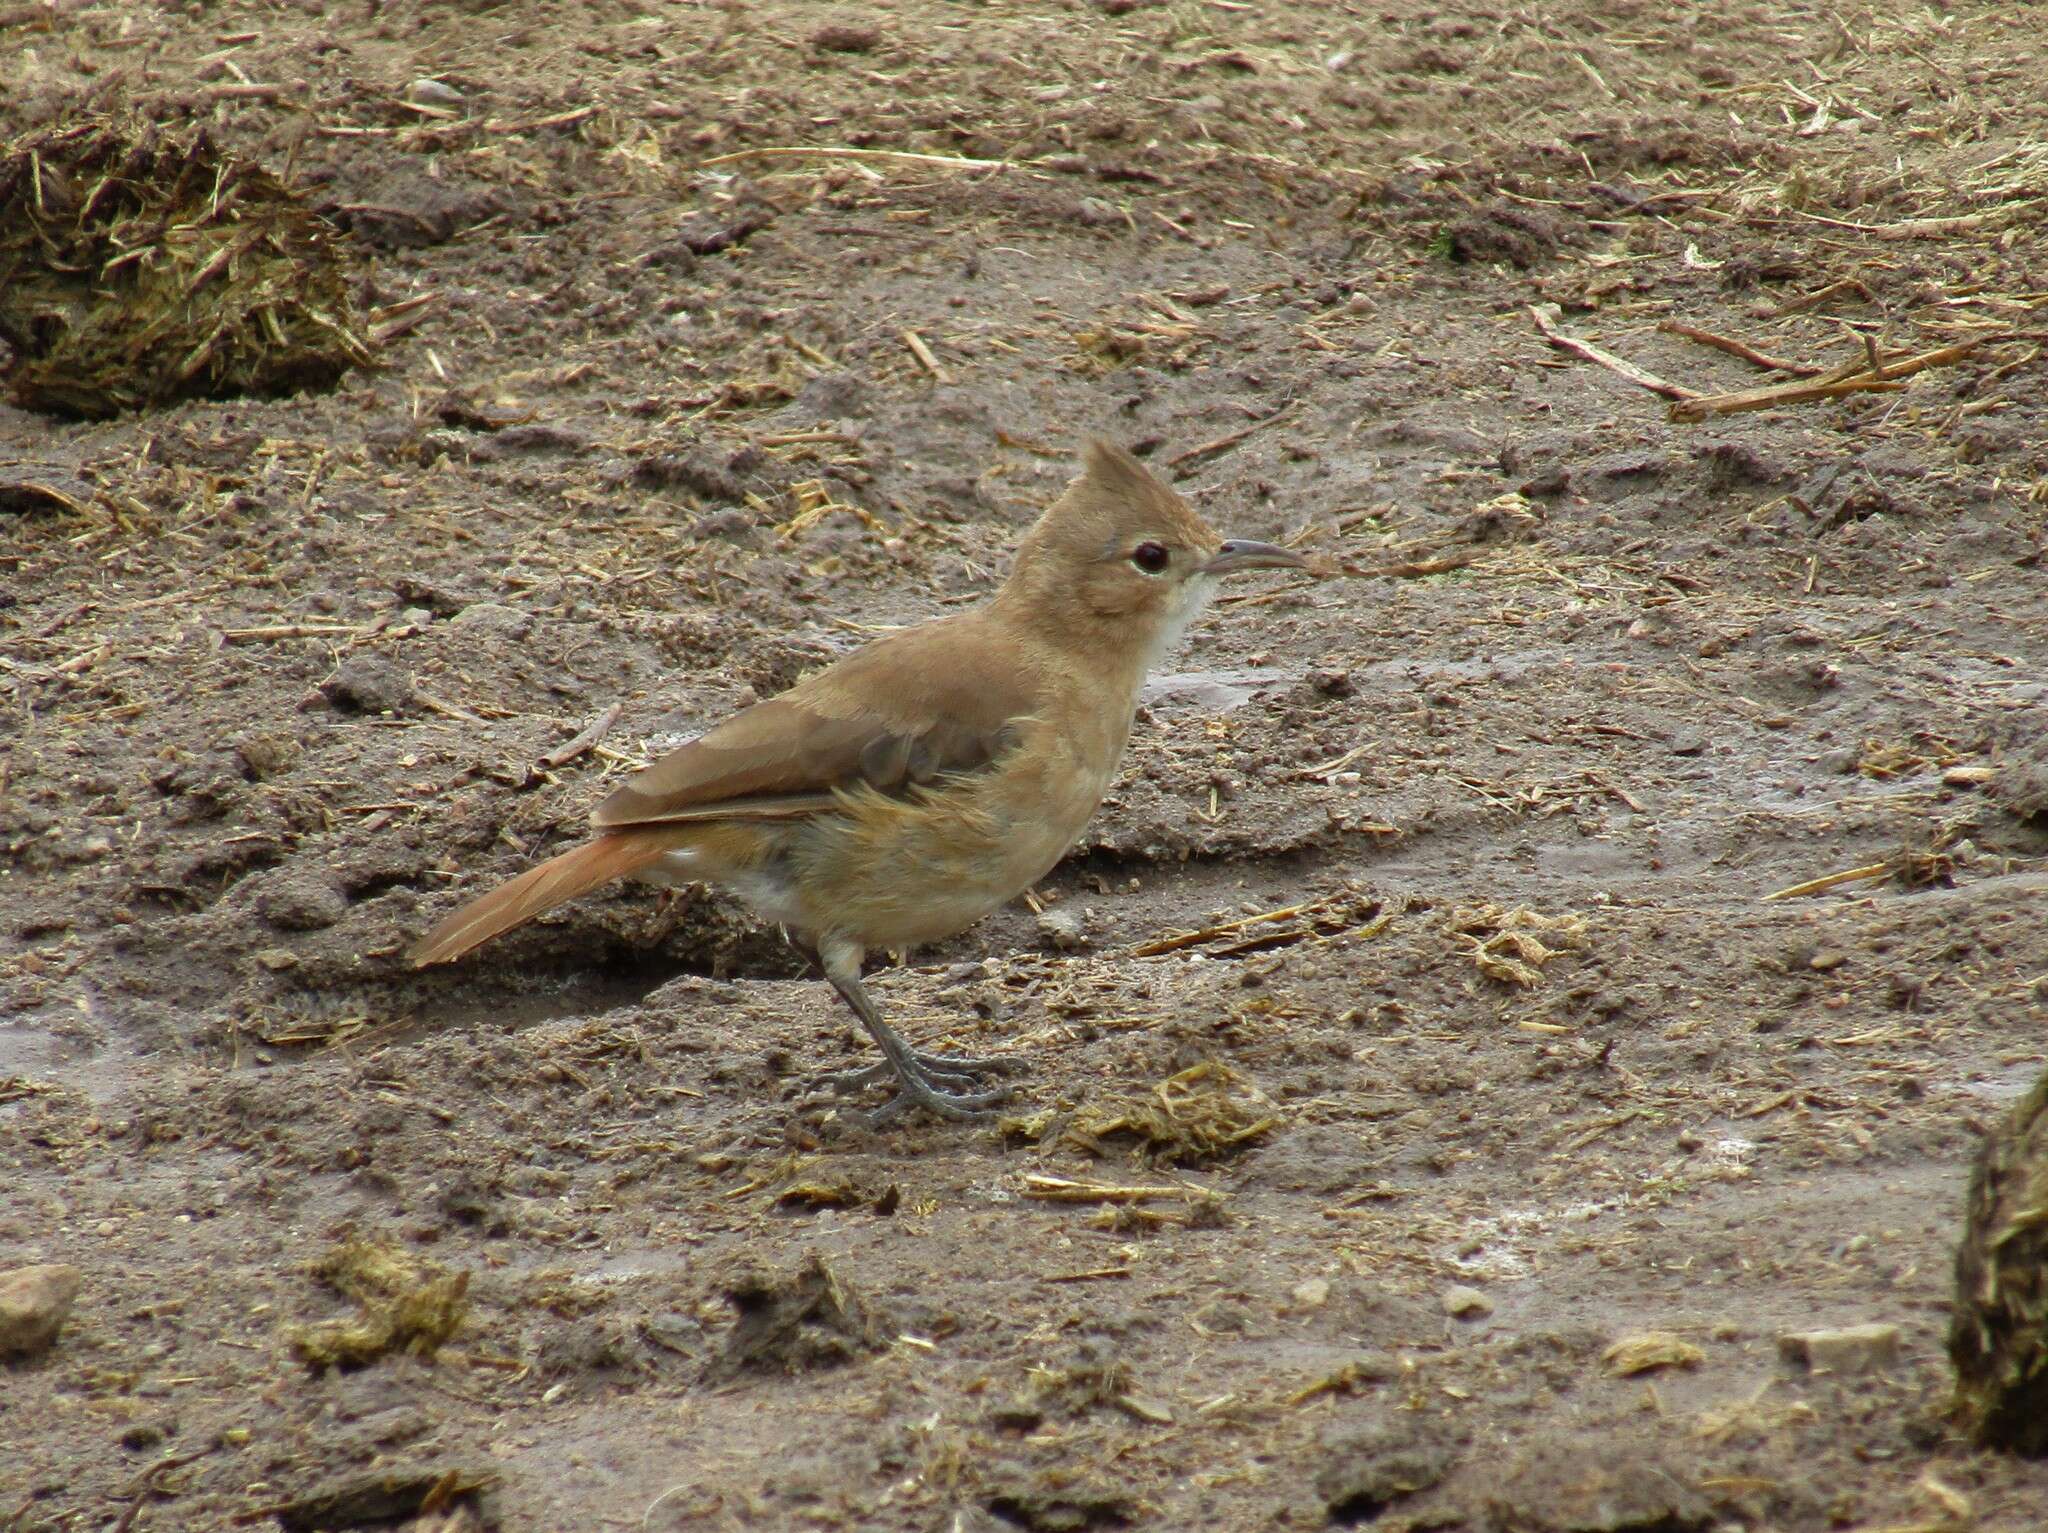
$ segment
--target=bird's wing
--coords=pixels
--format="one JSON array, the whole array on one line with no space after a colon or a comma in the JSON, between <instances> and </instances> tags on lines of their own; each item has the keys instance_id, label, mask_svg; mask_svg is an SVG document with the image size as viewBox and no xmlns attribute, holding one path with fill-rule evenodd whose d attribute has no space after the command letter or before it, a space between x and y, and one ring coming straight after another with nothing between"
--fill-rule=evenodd
<instances>
[{"instance_id":1,"label":"bird's wing","mask_svg":"<svg viewBox=\"0 0 2048 1533\"><path fill-rule=\"evenodd\" d=\"M906 630L865 647L779 696L750 707L639 772L596 808L591 821L598 829L712 818L780 818L808 814L830 805L834 791L864 785L897 794L946 773L968 772L986 767L1017 741L1017 722L1032 715L1039 701L1035 672L989 637L970 613Z\"/></svg>"}]
</instances>

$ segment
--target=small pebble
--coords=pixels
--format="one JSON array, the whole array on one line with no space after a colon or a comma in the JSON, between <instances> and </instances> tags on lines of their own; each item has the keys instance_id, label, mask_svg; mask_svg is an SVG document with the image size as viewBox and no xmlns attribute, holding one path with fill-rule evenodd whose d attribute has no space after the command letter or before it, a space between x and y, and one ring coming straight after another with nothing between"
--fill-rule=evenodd
<instances>
[{"instance_id":1,"label":"small pebble","mask_svg":"<svg viewBox=\"0 0 2048 1533\"><path fill-rule=\"evenodd\" d=\"M1846 1374L1858 1374L1886 1369L1897 1361L1902 1331L1896 1324L1873 1323L1854 1326L1783 1334L1778 1339L1779 1353L1788 1361L1804 1363L1810 1370Z\"/></svg>"},{"instance_id":2,"label":"small pebble","mask_svg":"<svg viewBox=\"0 0 2048 1533\"><path fill-rule=\"evenodd\" d=\"M413 80L405 89L402 97L411 104L444 108L456 108L462 105L465 98L460 91L432 77Z\"/></svg>"},{"instance_id":3,"label":"small pebble","mask_svg":"<svg viewBox=\"0 0 2048 1533\"><path fill-rule=\"evenodd\" d=\"M1041 913L1037 919L1037 932L1041 945L1054 950L1069 951L1081 949L1088 944L1082 919L1075 911L1063 908L1054 908Z\"/></svg>"},{"instance_id":4,"label":"small pebble","mask_svg":"<svg viewBox=\"0 0 2048 1533\"><path fill-rule=\"evenodd\" d=\"M527 613L499 603L479 602L464 607L452 620L451 627L474 631L487 637L508 640L522 639L533 627L533 618Z\"/></svg>"},{"instance_id":5,"label":"small pebble","mask_svg":"<svg viewBox=\"0 0 2048 1533\"><path fill-rule=\"evenodd\" d=\"M871 51L882 42L882 34L878 28L858 24L835 23L820 27L812 33L809 40L814 49L825 52L863 53Z\"/></svg>"},{"instance_id":6,"label":"small pebble","mask_svg":"<svg viewBox=\"0 0 2048 1533\"><path fill-rule=\"evenodd\" d=\"M376 656L356 656L342 662L332 677L320 684L319 690L332 706L347 711L365 713L394 713L403 709L413 696L413 683L395 664Z\"/></svg>"},{"instance_id":7,"label":"small pebble","mask_svg":"<svg viewBox=\"0 0 2048 1533\"><path fill-rule=\"evenodd\" d=\"M56 1339L82 1283L82 1272L75 1266L54 1264L24 1267L0 1274L0 1356L33 1356L47 1349Z\"/></svg>"},{"instance_id":8,"label":"small pebble","mask_svg":"<svg viewBox=\"0 0 2048 1533\"><path fill-rule=\"evenodd\" d=\"M301 748L297 740L288 735L256 733L238 740L234 746L235 753L242 763L246 775L257 781L268 780L290 769L301 756Z\"/></svg>"},{"instance_id":9,"label":"small pebble","mask_svg":"<svg viewBox=\"0 0 2048 1533\"><path fill-rule=\"evenodd\" d=\"M295 874L286 872L261 891L255 901L256 912L272 926L285 931L313 931L333 925L348 913L349 901L339 888L325 877L317 874Z\"/></svg>"},{"instance_id":10,"label":"small pebble","mask_svg":"<svg viewBox=\"0 0 2048 1533\"><path fill-rule=\"evenodd\" d=\"M1491 1314L1494 1309L1493 1303L1482 1291L1467 1285L1454 1285L1445 1291L1442 1297L1442 1305L1445 1313L1455 1318L1467 1319L1480 1318Z\"/></svg>"},{"instance_id":11,"label":"small pebble","mask_svg":"<svg viewBox=\"0 0 2048 1533\"><path fill-rule=\"evenodd\" d=\"M1291 1298L1296 1306L1303 1309L1319 1308L1328 1301L1331 1285L1327 1279L1318 1277L1306 1280L1295 1286L1291 1292Z\"/></svg>"}]
</instances>

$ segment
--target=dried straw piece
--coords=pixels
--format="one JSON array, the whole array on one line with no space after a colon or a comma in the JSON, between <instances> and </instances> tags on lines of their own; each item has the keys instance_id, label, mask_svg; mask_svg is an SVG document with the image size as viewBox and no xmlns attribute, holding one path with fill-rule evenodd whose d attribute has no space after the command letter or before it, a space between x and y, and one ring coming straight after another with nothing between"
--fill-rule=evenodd
<instances>
[{"instance_id":1,"label":"dried straw piece","mask_svg":"<svg viewBox=\"0 0 2048 1533\"><path fill-rule=\"evenodd\" d=\"M1694 1368L1704 1361L1706 1355L1698 1346L1670 1332L1650 1331L1626 1336L1611 1344L1602 1355L1602 1362L1612 1375L1624 1377L1666 1368Z\"/></svg>"},{"instance_id":2,"label":"dried straw piece","mask_svg":"<svg viewBox=\"0 0 2048 1533\"><path fill-rule=\"evenodd\" d=\"M1554 348L1593 362L1642 387L1677 402L1673 408L1697 398L1696 392L1652 374L1592 343L1564 331L1558 326L1563 312L1558 304L1529 305L1528 311L1541 335Z\"/></svg>"},{"instance_id":3,"label":"dried straw piece","mask_svg":"<svg viewBox=\"0 0 2048 1533\"><path fill-rule=\"evenodd\" d=\"M2020 338L2025 332L2001 332L1978 336L1916 355L1885 357L1867 337L1862 337L1864 351L1851 360L1816 376L1795 382L1771 384L1733 392L1678 400L1668 407L1667 415L1672 421L1695 422L1714 416L1752 411L1861 392L1897 392L1905 387L1903 380L1930 367L1949 365L1965 358L1984 346Z\"/></svg>"}]
</instances>

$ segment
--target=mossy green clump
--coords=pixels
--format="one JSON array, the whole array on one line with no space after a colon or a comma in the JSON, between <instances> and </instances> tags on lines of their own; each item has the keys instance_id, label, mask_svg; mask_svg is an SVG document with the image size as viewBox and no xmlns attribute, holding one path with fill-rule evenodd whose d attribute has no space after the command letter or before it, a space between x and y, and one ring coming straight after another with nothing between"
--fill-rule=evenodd
<instances>
[{"instance_id":1,"label":"mossy green clump","mask_svg":"<svg viewBox=\"0 0 2048 1533\"><path fill-rule=\"evenodd\" d=\"M362 1367L396 1351L430 1358L457 1331L467 1312L468 1272L444 1270L391 1243L358 1239L343 1243L314 1264L312 1275L361 1306L357 1317L292 1326L286 1334L293 1353L315 1370Z\"/></svg>"},{"instance_id":2,"label":"mossy green clump","mask_svg":"<svg viewBox=\"0 0 2048 1533\"><path fill-rule=\"evenodd\" d=\"M2044 1075L1987 1137L1972 1171L1964 1233L1956 1258L1956 1289L1948 1348L1956 1371L1955 1407L1976 1442L2034 1457L2048 1455L2048 1071Z\"/></svg>"},{"instance_id":3,"label":"mossy green clump","mask_svg":"<svg viewBox=\"0 0 2048 1533\"><path fill-rule=\"evenodd\" d=\"M27 133L0 148L0 335L14 351L3 375L13 401L26 409L73 418L102 418L194 397L274 396L332 387L348 369L371 359L351 299L344 236L272 173L215 145L204 129L99 117Z\"/></svg>"},{"instance_id":4,"label":"mossy green clump","mask_svg":"<svg viewBox=\"0 0 2048 1533\"><path fill-rule=\"evenodd\" d=\"M1159 1165L1200 1165L1227 1158L1279 1128L1283 1117L1268 1097L1248 1078L1220 1061L1209 1059L1156 1084L1150 1095L1084 1106L1065 1127L1065 1140L1098 1155L1104 1140L1121 1136L1136 1140L1145 1159Z\"/></svg>"}]
</instances>

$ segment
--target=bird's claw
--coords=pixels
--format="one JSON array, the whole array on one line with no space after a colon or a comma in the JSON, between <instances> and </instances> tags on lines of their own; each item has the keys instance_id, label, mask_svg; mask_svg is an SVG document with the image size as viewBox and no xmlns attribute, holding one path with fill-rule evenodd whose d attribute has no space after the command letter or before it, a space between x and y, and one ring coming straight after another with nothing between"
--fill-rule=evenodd
<instances>
[{"instance_id":1,"label":"bird's claw","mask_svg":"<svg viewBox=\"0 0 2048 1533\"><path fill-rule=\"evenodd\" d=\"M1013 1089L1005 1086L982 1092L964 1093L949 1092L935 1085L927 1078L906 1076L898 1080L896 1093L878 1107L860 1115L871 1127L893 1120L912 1107L922 1107L941 1117L954 1120L969 1120L986 1116L1013 1095Z\"/></svg>"},{"instance_id":2,"label":"bird's claw","mask_svg":"<svg viewBox=\"0 0 2048 1533\"><path fill-rule=\"evenodd\" d=\"M863 1068L826 1074L818 1082L843 1095L853 1094L875 1084L894 1083L896 1091L889 1100L862 1116L870 1125L889 1121L912 1107L922 1107L942 1117L959 1120L983 1116L1013 1094L1008 1086L976 1091L986 1076L1018 1069L1016 1061L1000 1057L976 1058L908 1050L905 1061L888 1059Z\"/></svg>"},{"instance_id":3,"label":"bird's claw","mask_svg":"<svg viewBox=\"0 0 2048 1533\"><path fill-rule=\"evenodd\" d=\"M979 1085L982 1076L1011 1072L1019 1067L1016 1061L1002 1057L965 1057L911 1050L908 1058L928 1084L944 1083L964 1087ZM885 1059L864 1068L827 1073L817 1078L818 1083L842 1094L852 1094L873 1085L901 1078L895 1063Z\"/></svg>"}]
</instances>

